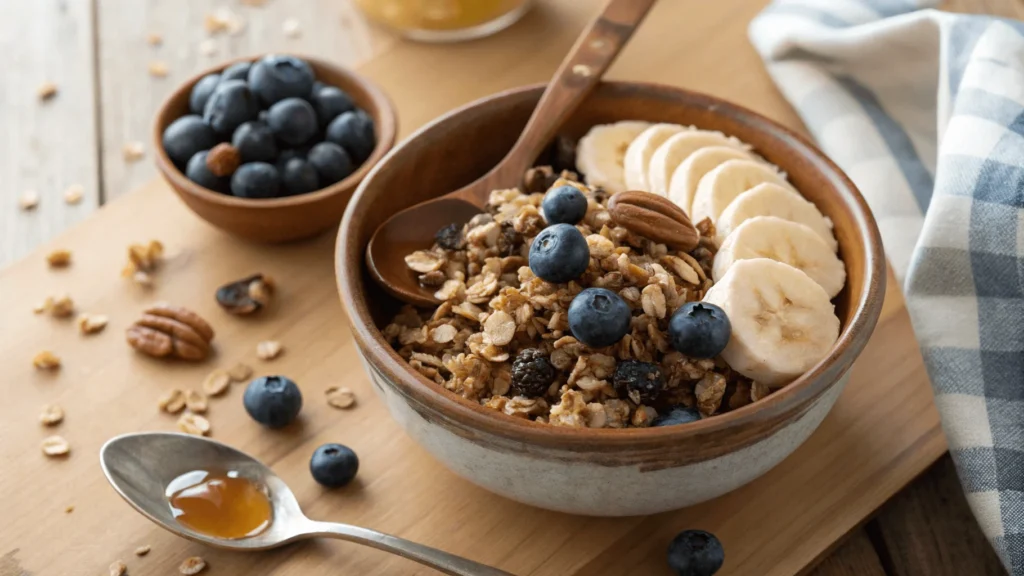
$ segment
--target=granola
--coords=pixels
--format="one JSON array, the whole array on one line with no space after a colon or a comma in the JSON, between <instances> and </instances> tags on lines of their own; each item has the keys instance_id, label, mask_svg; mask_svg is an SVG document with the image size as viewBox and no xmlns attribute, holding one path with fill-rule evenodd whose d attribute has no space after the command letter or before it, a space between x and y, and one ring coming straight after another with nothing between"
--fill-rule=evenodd
<instances>
[{"instance_id":1,"label":"granola","mask_svg":"<svg viewBox=\"0 0 1024 576\"><path fill-rule=\"evenodd\" d=\"M588 203L586 214L576 227L584 236L590 251L590 264L581 277L567 283L553 284L538 278L527 264L531 243L546 225L541 209L544 188L532 186L532 194L513 189L492 191L486 212L476 216L461 228L443 228L432 247L406 256L407 265L442 303L431 311L404 306L382 332L385 337L413 369L443 388L505 414L558 426L601 428L645 427L675 405L696 408L705 417L725 412L757 399L769 391L730 369L722 359L693 359L671 348L667 326L672 313L683 304L701 300L711 285L715 230L708 220L695 226L700 238L676 247L659 243L615 222L608 210L608 194L576 182L573 174L565 171L560 178L545 182L551 187L570 184L584 192ZM618 343L602 348L591 348L574 338L568 327L568 308L575 295L594 286L617 292L632 310L630 329ZM618 364L629 360L653 364L660 370L660 395L629 393L612 382ZM531 370L548 370L527 365L540 356L555 373L532 378ZM551 168L531 169L526 181L538 180L536 174L552 174Z\"/></svg>"}]
</instances>

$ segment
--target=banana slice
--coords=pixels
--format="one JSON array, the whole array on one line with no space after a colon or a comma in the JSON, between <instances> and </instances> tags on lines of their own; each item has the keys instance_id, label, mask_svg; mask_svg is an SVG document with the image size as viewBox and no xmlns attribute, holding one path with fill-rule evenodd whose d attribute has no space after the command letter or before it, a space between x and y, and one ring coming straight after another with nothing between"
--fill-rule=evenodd
<instances>
[{"instance_id":1,"label":"banana slice","mask_svg":"<svg viewBox=\"0 0 1024 576\"><path fill-rule=\"evenodd\" d=\"M670 180L668 195L669 199L689 214L693 203L693 198L699 183L703 176L721 164L729 160L736 160L753 159L751 154L740 149L722 146L709 146L698 150L689 155L674 171Z\"/></svg>"},{"instance_id":2,"label":"banana slice","mask_svg":"<svg viewBox=\"0 0 1024 576\"><path fill-rule=\"evenodd\" d=\"M734 229L725 239L714 259L712 275L716 282L727 275L728 271L740 261L758 258L765 258L781 262L799 269L821 286L830 298L835 297L843 288L846 278L845 266L823 239L808 226L773 216L758 216L747 220Z\"/></svg>"},{"instance_id":3,"label":"banana slice","mask_svg":"<svg viewBox=\"0 0 1024 576\"><path fill-rule=\"evenodd\" d=\"M771 183L762 183L742 193L734 199L722 213L716 223L716 240L720 245L730 233L744 222L758 216L772 216L806 225L822 238L834 252L838 251L838 243L833 232L833 225L830 219L821 214L816 206L788 188Z\"/></svg>"},{"instance_id":4,"label":"banana slice","mask_svg":"<svg viewBox=\"0 0 1024 576\"><path fill-rule=\"evenodd\" d=\"M706 217L717 223L719 216L732 201L741 193L765 182L770 182L792 189L792 187L779 172L770 166L753 160L728 160L709 172L700 179L690 212L691 219L695 223L702 221Z\"/></svg>"},{"instance_id":5,"label":"banana slice","mask_svg":"<svg viewBox=\"0 0 1024 576\"><path fill-rule=\"evenodd\" d=\"M659 146L672 136L688 129L680 125L663 123L650 126L635 138L629 146L626 153L624 163L624 178L627 189L641 191L650 191L650 185L647 178L648 168L651 158Z\"/></svg>"},{"instance_id":6,"label":"banana slice","mask_svg":"<svg viewBox=\"0 0 1024 576\"><path fill-rule=\"evenodd\" d=\"M663 196L668 196L670 181L677 167L694 153L702 148L714 146L731 148L743 151L749 150L749 146L734 137L730 137L716 131L693 130L679 133L672 136L659 146L651 157L648 167L647 179L650 192Z\"/></svg>"},{"instance_id":7,"label":"banana slice","mask_svg":"<svg viewBox=\"0 0 1024 576\"><path fill-rule=\"evenodd\" d=\"M800 270L786 264L763 258L738 261L708 291L703 300L717 305L724 310L732 326L731 337L721 356L731 368L747 377L772 387L778 387L795 379L826 357L838 338L840 323L828 296L820 286Z\"/></svg>"},{"instance_id":8,"label":"banana slice","mask_svg":"<svg viewBox=\"0 0 1024 576\"><path fill-rule=\"evenodd\" d=\"M627 190L624 175L624 160L628 146L638 135L651 126L649 122L637 121L621 121L612 124L598 125L592 127L578 142L576 156L576 166L585 175L586 183L592 187L600 187L612 194Z\"/></svg>"}]
</instances>

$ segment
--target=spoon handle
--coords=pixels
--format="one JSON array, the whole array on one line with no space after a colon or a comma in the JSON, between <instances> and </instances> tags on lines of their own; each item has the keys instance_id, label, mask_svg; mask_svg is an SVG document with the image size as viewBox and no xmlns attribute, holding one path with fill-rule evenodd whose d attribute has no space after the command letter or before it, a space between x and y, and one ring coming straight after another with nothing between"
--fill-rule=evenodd
<instances>
[{"instance_id":1,"label":"spoon handle","mask_svg":"<svg viewBox=\"0 0 1024 576\"><path fill-rule=\"evenodd\" d=\"M355 526L335 523L313 521L306 536L328 537L361 544L395 554L433 568L444 574L455 576L515 576L510 573L420 544L379 532Z\"/></svg>"},{"instance_id":2,"label":"spoon handle","mask_svg":"<svg viewBox=\"0 0 1024 576\"><path fill-rule=\"evenodd\" d=\"M516 182L550 142L566 120L597 85L609 67L657 0L609 0L602 11L581 35L565 58L541 97L520 137L503 161L486 178L497 185L506 185L510 182ZM490 187L475 187L489 193Z\"/></svg>"}]
</instances>

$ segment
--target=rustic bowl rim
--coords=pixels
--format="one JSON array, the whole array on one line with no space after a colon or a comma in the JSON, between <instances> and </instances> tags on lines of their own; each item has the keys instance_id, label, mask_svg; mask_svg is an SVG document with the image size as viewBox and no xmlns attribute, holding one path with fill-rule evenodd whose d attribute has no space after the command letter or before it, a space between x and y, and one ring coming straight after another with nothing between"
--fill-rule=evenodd
<instances>
[{"instance_id":1,"label":"rustic bowl rim","mask_svg":"<svg viewBox=\"0 0 1024 576\"><path fill-rule=\"evenodd\" d=\"M337 287L352 333L369 369L379 372L404 399L427 409L448 426L462 427L520 443L564 450L600 452L670 446L695 436L741 430L764 419L780 417L804 406L799 413L844 378L841 372L831 381L825 378L832 367L846 363L845 373L863 349L881 314L886 282L886 264L880 234L869 206L855 185L843 171L805 137L750 109L710 95L664 84L626 81L602 81L613 89L631 89L654 93L669 91L683 97L692 106L700 105L717 115L740 117L768 127L775 135L795 142L847 189L849 197L840 203L850 205L858 240L863 243L865 260L862 297L849 305L855 310L852 320L844 327L829 355L797 379L763 399L717 416L678 426L614 429L568 428L512 417L485 407L438 386L414 370L392 349L374 323L367 305L353 294L365 269L365 246L355 246L354 237L349 231L370 185L378 172L424 133L473 108L545 88L543 84L533 84L510 89L486 96L449 111L421 127L388 153L363 180L346 209L338 234L335 257Z\"/></svg>"},{"instance_id":2,"label":"rustic bowl rim","mask_svg":"<svg viewBox=\"0 0 1024 576\"><path fill-rule=\"evenodd\" d=\"M290 52L268 52L235 58L205 69L182 83L163 100L154 117L152 128L152 142L155 153L155 162L159 170L177 190L202 201L227 207L260 210L270 210L304 205L349 192L357 186L393 147L397 136L397 114L392 103L383 90L367 78L350 68L338 65L317 57ZM369 157L351 174L342 180L313 192L277 198L263 199L242 198L210 190L191 181L171 160L164 149L162 142L162 129L181 116L170 118L172 104L182 99L187 100L195 84L206 75L221 72L232 65L243 62L255 63L259 59L272 54L288 55L304 60L314 68L328 69L333 73L343 77L368 95L378 112L372 116L378 132L375 146Z\"/></svg>"}]
</instances>

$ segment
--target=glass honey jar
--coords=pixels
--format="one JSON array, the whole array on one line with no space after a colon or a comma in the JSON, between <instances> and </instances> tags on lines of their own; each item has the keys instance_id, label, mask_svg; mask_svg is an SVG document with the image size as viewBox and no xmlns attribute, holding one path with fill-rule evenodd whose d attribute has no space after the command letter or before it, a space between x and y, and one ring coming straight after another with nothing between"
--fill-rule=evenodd
<instances>
[{"instance_id":1,"label":"glass honey jar","mask_svg":"<svg viewBox=\"0 0 1024 576\"><path fill-rule=\"evenodd\" d=\"M431 42L450 42L483 37L497 32L516 22L529 8L532 0L356 0L357 5L372 19L410 39Z\"/></svg>"}]
</instances>

